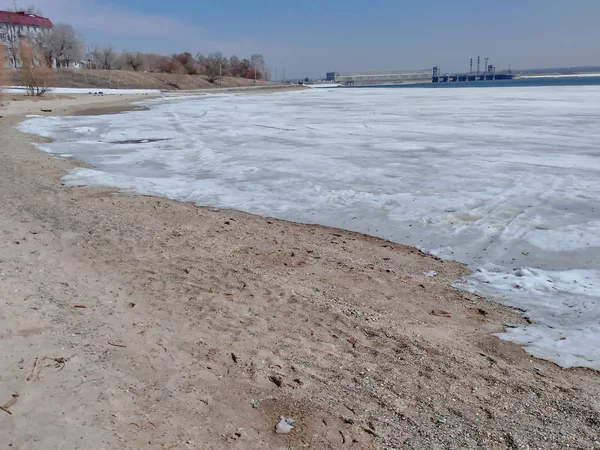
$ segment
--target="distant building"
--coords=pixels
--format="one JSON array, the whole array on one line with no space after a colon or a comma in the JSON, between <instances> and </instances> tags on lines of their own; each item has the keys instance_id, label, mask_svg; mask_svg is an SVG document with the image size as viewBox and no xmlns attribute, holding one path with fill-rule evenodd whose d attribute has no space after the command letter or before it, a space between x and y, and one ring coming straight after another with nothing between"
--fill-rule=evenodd
<instances>
[{"instance_id":1,"label":"distant building","mask_svg":"<svg viewBox=\"0 0 600 450\"><path fill-rule=\"evenodd\" d=\"M348 85L366 85L389 84L416 83L422 83L431 82L432 77L430 70L418 70L414 71L392 71L370 72L350 72L346 73L330 72L326 74L327 81L334 81L341 84Z\"/></svg>"},{"instance_id":2,"label":"distant building","mask_svg":"<svg viewBox=\"0 0 600 450\"><path fill-rule=\"evenodd\" d=\"M41 33L47 33L53 28L53 24L50 19L21 11L20 12L0 11L0 45L5 45L7 52L8 62L0 62L0 64L7 64L13 67L18 67L18 58L17 58L19 42L21 38L26 37L34 38Z\"/></svg>"}]
</instances>

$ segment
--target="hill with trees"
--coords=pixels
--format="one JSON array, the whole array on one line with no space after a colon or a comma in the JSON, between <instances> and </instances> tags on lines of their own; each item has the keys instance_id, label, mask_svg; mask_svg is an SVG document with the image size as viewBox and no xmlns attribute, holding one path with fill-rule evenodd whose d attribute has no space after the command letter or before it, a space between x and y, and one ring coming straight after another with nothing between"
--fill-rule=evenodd
<instances>
[{"instance_id":1,"label":"hill with trees","mask_svg":"<svg viewBox=\"0 0 600 450\"><path fill-rule=\"evenodd\" d=\"M196 89L214 86L242 86L271 81L271 75L264 58L260 53L241 58L236 55L228 57L220 52L203 53L186 51L167 55L159 53L119 50L114 47L95 44L87 45L78 31L70 24L56 22L53 27L38 33L12 33L19 40L6 45L14 69L3 76L15 84L40 84L46 86L52 81L56 87L135 88ZM21 8L25 13L43 17L42 11L35 7ZM45 76L44 81L33 76ZM54 70L40 70L43 66ZM0 61L0 68L6 65ZM27 79L22 78L27 73Z\"/></svg>"}]
</instances>

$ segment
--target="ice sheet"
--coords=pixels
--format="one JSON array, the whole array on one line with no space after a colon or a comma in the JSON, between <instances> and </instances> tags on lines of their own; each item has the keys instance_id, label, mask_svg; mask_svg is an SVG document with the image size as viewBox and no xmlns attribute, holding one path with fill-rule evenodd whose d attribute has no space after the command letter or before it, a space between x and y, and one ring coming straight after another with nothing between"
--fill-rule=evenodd
<instances>
[{"instance_id":1,"label":"ice sheet","mask_svg":"<svg viewBox=\"0 0 600 450\"><path fill-rule=\"evenodd\" d=\"M600 195L600 86L463 89L311 90L255 96L220 95L150 102L151 111L134 111L112 116L31 118L21 128L56 140L39 146L45 151L70 154L92 165L93 169L77 169L65 177L71 185L107 184L139 192L303 222L321 223L380 236L470 264L473 269L482 269L462 283L463 287L491 295L508 304L522 308L535 325L510 329L500 337L523 344L529 352L566 366L579 365L600 369L600 260L600 212L595 204Z\"/></svg>"},{"instance_id":2,"label":"ice sheet","mask_svg":"<svg viewBox=\"0 0 600 450\"><path fill-rule=\"evenodd\" d=\"M600 324L598 300L599 273L594 270L547 271L520 268L508 273L501 267L494 267L489 264L487 268L479 268L470 278L457 283L457 287L470 291L494 296L504 303L525 311L527 317L534 321L533 325L509 327L506 332L498 335L500 338L511 341L523 346L531 355L550 360L564 367L589 367L599 369L600 353Z\"/></svg>"}]
</instances>

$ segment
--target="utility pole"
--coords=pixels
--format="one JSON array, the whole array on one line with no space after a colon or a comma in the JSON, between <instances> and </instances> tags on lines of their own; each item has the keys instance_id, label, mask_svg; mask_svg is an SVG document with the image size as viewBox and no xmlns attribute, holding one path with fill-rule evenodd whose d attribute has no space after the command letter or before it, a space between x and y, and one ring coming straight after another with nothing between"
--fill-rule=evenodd
<instances>
[{"instance_id":1,"label":"utility pole","mask_svg":"<svg viewBox=\"0 0 600 450\"><path fill-rule=\"evenodd\" d=\"M220 63L219 66L219 70L220 74L219 77L220 83L220 87L222 87L222 63Z\"/></svg>"},{"instance_id":2,"label":"utility pole","mask_svg":"<svg viewBox=\"0 0 600 450\"><path fill-rule=\"evenodd\" d=\"M283 76L282 80L285 84L286 80L285 73L285 69L283 69Z\"/></svg>"}]
</instances>

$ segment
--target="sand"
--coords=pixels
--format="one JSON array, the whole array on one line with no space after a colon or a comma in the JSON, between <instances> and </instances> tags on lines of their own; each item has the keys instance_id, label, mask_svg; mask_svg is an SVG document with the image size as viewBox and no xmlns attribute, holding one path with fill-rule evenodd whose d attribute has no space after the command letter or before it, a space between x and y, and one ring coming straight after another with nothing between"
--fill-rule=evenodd
<instances>
[{"instance_id":1,"label":"sand","mask_svg":"<svg viewBox=\"0 0 600 450\"><path fill-rule=\"evenodd\" d=\"M3 447L17 449L317 449L600 448L600 380L596 372L580 369L564 370L548 362L531 358L520 348L490 335L508 326L526 321L517 311L450 287L465 271L462 265L429 257L412 248L345 231L293 223L105 189L62 186L61 174L79 163L55 158L36 150L32 143L40 138L24 135L13 127L26 114L39 114L42 107L58 114L124 110L136 96L110 97L75 96L11 102L0 120L0 401L0 427ZM281 416L295 419L289 435L274 432Z\"/></svg>"}]
</instances>

